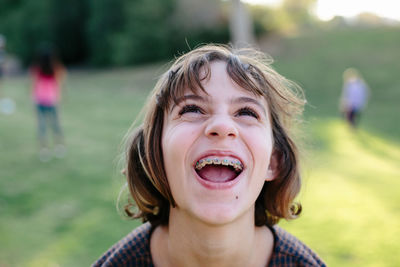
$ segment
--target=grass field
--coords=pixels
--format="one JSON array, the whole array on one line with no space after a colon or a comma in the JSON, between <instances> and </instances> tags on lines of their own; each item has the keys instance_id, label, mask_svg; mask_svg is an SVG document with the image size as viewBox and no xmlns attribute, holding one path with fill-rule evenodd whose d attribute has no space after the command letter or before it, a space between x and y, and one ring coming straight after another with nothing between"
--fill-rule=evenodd
<instances>
[{"instance_id":1,"label":"grass field","mask_svg":"<svg viewBox=\"0 0 400 267\"><path fill-rule=\"evenodd\" d=\"M306 107L304 129L305 142L304 187L299 198L305 211L299 219L289 222L282 221L280 225L296 235L317 251L329 266L400 266L400 241L400 128L399 123L400 81L398 77L400 54L397 47L400 42L400 29L369 29L311 33L300 37L283 40L280 52L274 56L276 70L303 86L310 104ZM3 94L14 99L17 105L16 113L7 116L0 113L0 267L17 266L89 266L101 253L140 223L121 218L115 207L118 194L123 181L117 164L121 140L140 109L155 81L165 67L160 64L132 68L102 71L71 71L68 77L67 88L61 110L61 119L64 127L68 152L66 158L43 163L38 160L35 133L35 116L29 95L29 82L27 77L7 78L2 85ZM337 103L341 87L341 72L350 65L356 67L362 72L372 91L371 99L358 131L353 131L345 125L337 111Z\"/></svg>"}]
</instances>

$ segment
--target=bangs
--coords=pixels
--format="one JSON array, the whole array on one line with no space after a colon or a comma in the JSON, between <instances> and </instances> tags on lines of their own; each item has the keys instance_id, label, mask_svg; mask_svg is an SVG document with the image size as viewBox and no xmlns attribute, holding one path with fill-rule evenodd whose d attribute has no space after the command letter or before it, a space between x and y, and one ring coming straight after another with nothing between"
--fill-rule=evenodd
<instances>
[{"instance_id":1,"label":"bangs","mask_svg":"<svg viewBox=\"0 0 400 267\"><path fill-rule=\"evenodd\" d=\"M210 78L211 74L211 64L218 61L226 62L226 71L232 81L242 88L257 96L265 96L268 91L268 82L260 70L252 65L247 63L242 63L238 56L234 55L229 51L225 51L221 49L221 51L213 51L209 53L198 55L188 55L179 59L163 77L166 82L161 86L160 91L157 96L157 104L165 111L169 110L172 103L177 104L179 99L184 96L185 92L189 90L196 94L200 92L207 93L202 83Z\"/></svg>"}]
</instances>

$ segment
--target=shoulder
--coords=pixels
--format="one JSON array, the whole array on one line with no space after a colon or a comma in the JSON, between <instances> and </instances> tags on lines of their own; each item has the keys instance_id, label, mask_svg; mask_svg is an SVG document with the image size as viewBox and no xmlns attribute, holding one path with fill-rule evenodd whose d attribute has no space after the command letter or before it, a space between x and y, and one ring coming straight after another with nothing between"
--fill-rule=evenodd
<instances>
[{"instance_id":1,"label":"shoulder","mask_svg":"<svg viewBox=\"0 0 400 267\"><path fill-rule=\"evenodd\" d=\"M314 267L318 266L325 267L326 265L319 257L316 253L295 237L278 226L275 226L270 228L272 230L274 237L274 249L272 257L269 265L270 267L277 266L299 266Z\"/></svg>"},{"instance_id":2,"label":"shoulder","mask_svg":"<svg viewBox=\"0 0 400 267\"><path fill-rule=\"evenodd\" d=\"M150 249L150 243L151 227L150 223L145 223L132 231L132 232L113 246L99 259L91 267L95 267L126 266L153 266L152 263Z\"/></svg>"}]
</instances>

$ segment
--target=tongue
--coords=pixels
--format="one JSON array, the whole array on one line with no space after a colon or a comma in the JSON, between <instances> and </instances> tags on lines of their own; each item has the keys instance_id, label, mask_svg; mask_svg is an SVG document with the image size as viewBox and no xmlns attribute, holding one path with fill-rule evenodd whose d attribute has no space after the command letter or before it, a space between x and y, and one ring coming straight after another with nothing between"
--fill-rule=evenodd
<instances>
[{"instance_id":1,"label":"tongue","mask_svg":"<svg viewBox=\"0 0 400 267\"><path fill-rule=\"evenodd\" d=\"M232 180L237 177L238 174L229 167L223 166L218 166L208 165L204 167L198 172L199 175L202 179L217 183L221 183L226 182Z\"/></svg>"}]
</instances>

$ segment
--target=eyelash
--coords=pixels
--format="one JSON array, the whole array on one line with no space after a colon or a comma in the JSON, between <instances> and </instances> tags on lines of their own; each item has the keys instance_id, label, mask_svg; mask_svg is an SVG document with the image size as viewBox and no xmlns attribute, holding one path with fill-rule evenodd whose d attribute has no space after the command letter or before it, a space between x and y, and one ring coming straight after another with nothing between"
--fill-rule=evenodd
<instances>
[{"instance_id":1,"label":"eyelash","mask_svg":"<svg viewBox=\"0 0 400 267\"><path fill-rule=\"evenodd\" d=\"M182 115L186 113L199 113L203 114L203 110L202 112L201 108L196 105L190 104L192 105L187 105L183 106L181 110L179 111L179 115Z\"/></svg>"},{"instance_id":2,"label":"eyelash","mask_svg":"<svg viewBox=\"0 0 400 267\"><path fill-rule=\"evenodd\" d=\"M248 107L244 107L244 108L239 109L236 114L237 115L241 116L241 115L245 116L249 116L253 117L257 119L259 119L259 116L252 108Z\"/></svg>"},{"instance_id":3,"label":"eyelash","mask_svg":"<svg viewBox=\"0 0 400 267\"><path fill-rule=\"evenodd\" d=\"M198 106L197 105L189 104L191 105L187 105L183 106L179 112L179 114L180 116L186 113L197 113L204 114L203 110ZM249 116L259 119L259 116L252 108L248 107L244 107L240 109L236 112L237 117L238 116Z\"/></svg>"}]
</instances>

